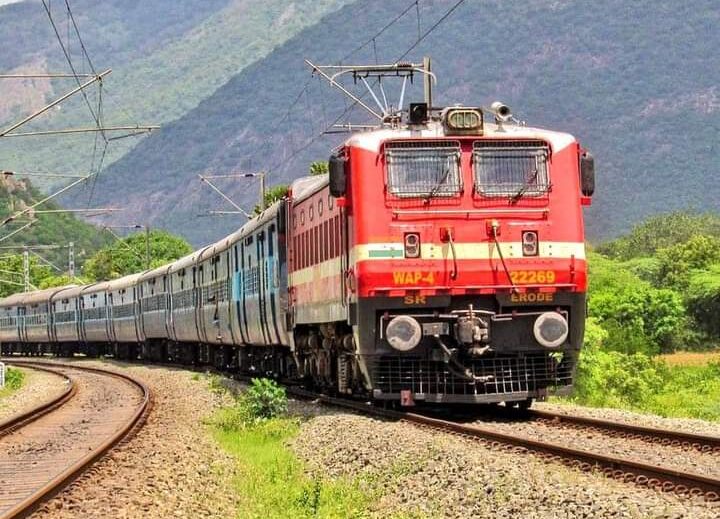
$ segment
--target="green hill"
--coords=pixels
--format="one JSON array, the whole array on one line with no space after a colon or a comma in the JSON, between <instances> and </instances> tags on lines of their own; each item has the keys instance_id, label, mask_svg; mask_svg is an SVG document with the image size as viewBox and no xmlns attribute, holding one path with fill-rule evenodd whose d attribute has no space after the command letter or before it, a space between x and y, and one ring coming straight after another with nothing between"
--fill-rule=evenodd
<instances>
[{"instance_id":1,"label":"green hill","mask_svg":"<svg viewBox=\"0 0 720 519\"><path fill-rule=\"evenodd\" d=\"M21 253L20 249L12 249L8 247L26 245L57 245L61 248L40 251L42 256L60 268L66 269L68 260L67 244L74 242L76 261L78 266L98 249L113 239L98 228L78 220L70 213L37 213L31 212L2 226L0 230L0 246L3 254ZM43 195L26 180L16 180L1 175L0 180L0 222L9 216L30 206L42 199ZM51 201L37 208L37 210L59 210L60 206ZM36 221L33 225L8 238L4 238L31 221Z\"/></svg>"}]
</instances>

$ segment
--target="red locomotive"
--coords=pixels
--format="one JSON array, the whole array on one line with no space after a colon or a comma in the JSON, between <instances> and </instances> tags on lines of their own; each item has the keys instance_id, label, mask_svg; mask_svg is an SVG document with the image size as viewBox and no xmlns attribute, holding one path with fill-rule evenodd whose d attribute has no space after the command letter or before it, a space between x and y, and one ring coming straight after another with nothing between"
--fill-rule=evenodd
<instances>
[{"instance_id":1,"label":"red locomotive","mask_svg":"<svg viewBox=\"0 0 720 519\"><path fill-rule=\"evenodd\" d=\"M368 391L378 400L475 403L518 402L525 406L552 388L570 387L583 337L585 315L586 269L582 207L588 204L594 188L593 159L571 135L509 124L510 110L502 104L492 105L496 123L486 123L483 109L455 107L429 114L425 105L412 105L409 123L353 135L329 160L329 179L311 177L293 183L289 214L288 281L295 356L301 374L346 393Z\"/></svg>"}]
</instances>

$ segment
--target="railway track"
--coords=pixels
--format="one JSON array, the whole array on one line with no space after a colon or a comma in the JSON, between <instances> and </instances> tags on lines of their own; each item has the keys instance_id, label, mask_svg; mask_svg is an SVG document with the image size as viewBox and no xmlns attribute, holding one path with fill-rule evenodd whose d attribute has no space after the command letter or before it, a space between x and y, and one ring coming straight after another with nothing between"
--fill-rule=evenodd
<instances>
[{"instance_id":1,"label":"railway track","mask_svg":"<svg viewBox=\"0 0 720 519\"><path fill-rule=\"evenodd\" d=\"M17 361L12 360L12 365L54 372L68 380L68 388L60 397L18 417L3 423L0 432L0 519L25 517L72 482L113 447L124 440L142 424L151 406L151 392L143 383L125 374L71 364Z\"/></svg>"},{"instance_id":2,"label":"railway track","mask_svg":"<svg viewBox=\"0 0 720 519\"><path fill-rule=\"evenodd\" d=\"M608 433L621 438L637 438L644 439L667 446L681 447L685 449L693 449L703 453L713 453L720 454L720 437L716 436L702 435L673 430L641 426L626 423L546 411L532 409L525 412L527 416L538 421L562 424L581 429L592 429Z\"/></svg>"},{"instance_id":3,"label":"railway track","mask_svg":"<svg viewBox=\"0 0 720 519\"><path fill-rule=\"evenodd\" d=\"M702 496L708 501L715 502L720 500L720 479L699 474L606 453L569 447L556 442L539 440L524 436L502 432L492 427L475 424L468 424L416 413L376 408L364 403L321 395L297 388L289 388L288 392L298 397L315 399L322 403L343 408L378 417L403 421L471 439L489 442L491 446L525 452L533 452L550 461L557 462L585 471L598 471L609 477L629 483L690 497ZM718 438L708 437L661 429L655 429L565 415L558 417L553 413L538 412L529 414L549 420L566 420L578 427L584 425L599 427L625 434L635 434L653 438L662 442L686 444L703 452L716 451Z\"/></svg>"}]
</instances>

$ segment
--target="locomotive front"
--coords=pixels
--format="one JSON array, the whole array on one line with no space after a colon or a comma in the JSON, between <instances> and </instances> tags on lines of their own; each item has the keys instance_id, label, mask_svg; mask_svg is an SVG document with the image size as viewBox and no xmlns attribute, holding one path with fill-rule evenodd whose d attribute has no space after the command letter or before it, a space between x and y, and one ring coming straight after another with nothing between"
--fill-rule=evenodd
<instances>
[{"instance_id":1,"label":"locomotive front","mask_svg":"<svg viewBox=\"0 0 720 519\"><path fill-rule=\"evenodd\" d=\"M349 311L355 337L357 365L374 398L412 404L416 402L455 403L517 403L524 406L554 390L570 389L583 338L587 287L582 206L589 204L594 186L593 159L571 135L512 124L507 106L494 104L495 124L483 122L487 113L480 109L453 107L428 117L425 106L411 107L409 124L355 135L331 161L330 188L347 208L350 247L348 286L351 293Z\"/></svg>"}]
</instances>

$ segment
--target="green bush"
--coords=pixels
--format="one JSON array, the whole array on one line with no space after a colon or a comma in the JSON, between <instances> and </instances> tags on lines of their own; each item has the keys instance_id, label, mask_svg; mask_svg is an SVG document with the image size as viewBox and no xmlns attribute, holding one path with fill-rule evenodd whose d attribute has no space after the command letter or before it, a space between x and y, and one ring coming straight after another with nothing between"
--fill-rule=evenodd
<instances>
[{"instance_id":1,"label":"green bush","mask_svg":"<svg viewBox=\"0 0 720 519\"><path fill-rule=\"evenodd\" d=\"M590 254L589 314L609 334L604 343L606 348L627 353L642 352L649 354L655 354L673 350L687 341L687 319L685 306L679 293L673 290L656 288L641 279L619 262L597 254Z\"/></svg>"},{"instance_id":2,"label":"green bush","mask_svg":"<svg viewBox=\"0 0 720 519\"><path fill-rule=\"evenodd\" d=\"M613 258L625 260L633 258L654 256L659 250L682 244L698 235L706 235L716 239L720 238L720 216L712 213L701 214L679 211L651 217L633 228L629 234L597 246L597 251Z\"/></svg>"},{"instance_id":3,"label":"green bush","mask_svg":"<svg viewBox=\"0 0 720 519\"><path fill-rule=\"evenodd\" d=\"M615 351L604 351L594 348L586 348L581 355L576 378L574 397L580 404L601 407L640 408L649 395L656 393L663 387L666 369L664 365L641 353L627 354Z\"/></svg>"},{"instance_id":4,"label":"green bush","mask_svg":"<svg viewBox=\"0 0 720 519\"><path fill-rule=\"evenodd\" d=\"M696 322L702 331L715 338L720 337L720 319L717 318L720 313L720 264L716 264L703 271L694 273L690 278L687 293L687 304L689 313Z\"/></svg>"},{"instance_id":5,"label":"green bush","mask_svg":"<svg viewBox=\"0 0 720 519\"><path fill-rule=\"evenodd\" d=\"M720 240L714 237L699 235L691 238L685 242L658 251L658 258L660 263L659 276L659 283L664 286L685 290L689 286L692 274L697 271L706 269L711 265L720 262Z\"/></svg>"},{"instance_id":6,"label":"green bush","mask_svg":"<svg viewBox=\"0 0 720 519\"><path fill-rule=\"evenodd\" d=\"M223 409L216 414L213 422L215 426L224 431L239 431L249 426L280 417L287 412L287 398L285 390L273 380L264 378L254 378L246 391L240 395L234 405Z\"/></svg>"},{"instance_id":7,"label":"green bush","mask_svg":"<svg viewBox=\"0 0 720 519\"><path fill-rule=\"evenodd\" d=\"M25 377L25 373L17 369L11 367L7 367L6 375L5 380L5 391L14 391L18 389L23 385Z\"/></svg>"},{"instance_id":8,"label":"green bush","mask_svg":"<svg viewBox=\"0 0 720 519\"><path fill-rule=\"evenodd\" d=\"M263 378L253 378L249 387L240 399L240 403L247 408L249 416L256 420L275 418L287 412L287 398L285 389L277 384L274 380Z\"/></svg>"}]
</instances>

